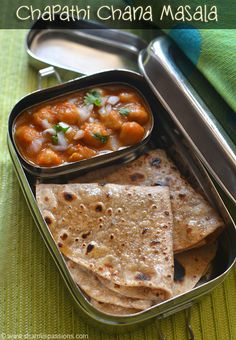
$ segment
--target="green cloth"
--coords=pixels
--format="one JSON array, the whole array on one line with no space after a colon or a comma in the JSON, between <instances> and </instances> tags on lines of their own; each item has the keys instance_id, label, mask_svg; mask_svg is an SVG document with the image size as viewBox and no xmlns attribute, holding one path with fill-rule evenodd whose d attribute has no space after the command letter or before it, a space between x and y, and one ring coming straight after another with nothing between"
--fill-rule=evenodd
<instances>
[{"instance_id":1,"label":"green cloth","mask_svg":"<svg viewBox=\"0 0 236 340\"><path fill-rule=\"evenodd\" d=\"M236 35L236 29L196 29L194 28L186 29L186 25L181 29L171 29L168 33L176 42L182 50L197 67L201 72L210 82L224 99L231 106L234 111L236 111Z\"/></svg>"},{"instance_id":2,"label":"green cloth","mask_svg":"<svg viewBox=\"0 0 236 340\"><path fill-rule=\"evenodd\" d=\"M157 325L161 326L162 331L168 340L188 339L183 312L167 318L159 323L155 322L132 333L117 336L108 335L86 324L78 315L70 300L68 291L33 221L16 178L7 148L6 139L8 114L15 103L24 95L36 89L37 85L37 73L28 66L26 52L24 46L25 31L15 30L0 30L0 77L1 91L0 138L1 142L0 165L1 192L0 201L0 340L2 332L12 337L15 333L23 336L29 334L72 334L83 340L83 334L88 334L88 340L112 339L129 340L158 339ZM191 324L197 340L229 339L236 340L236 290L235 286L236 274L236 268L230 272L224 283L219 286L209 295L205 297L191 308L192 314ZM32 335L27 339L33 339Z\"/></svg>"}]
</instances>

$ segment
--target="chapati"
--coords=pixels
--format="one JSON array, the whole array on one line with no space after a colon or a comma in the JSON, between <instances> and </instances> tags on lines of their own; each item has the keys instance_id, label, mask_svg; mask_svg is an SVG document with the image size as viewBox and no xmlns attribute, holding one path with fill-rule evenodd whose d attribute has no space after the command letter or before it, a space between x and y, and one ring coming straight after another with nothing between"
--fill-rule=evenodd
<instances>
[{"instance_id":1,"label":"chapati","mask_svg":"<svg viewBox=\"0 0 236 340\"><path fill-rule=\"evenodd\" d=\"M172 215L168 187L145 187L125 185L108 184L104 185L92 183L93 184L69 184L65 185L51 184L39 184L36 188L36 196L39 207L55 241L64 255L69 259L103 278L107 279L118 285L132 287L145 287L154 292L157 299L161 295L165 299L171 297L172 293L173 273Z\"/></svg>"},{"instance_id":2,"label":"chapati","mask_svg":"<svg viewBox=\"0 0 236 340\"><path fill-rule=\"evenodd\" d=\"M99 169L98 169L76 179L76 182L84 183L88 182L125 184L141 186L168 186L170 191L171 204L173 216L173 245L175 253L183 251L194 247L198 247L215 240L216 237L223 228L224 224L220 216L211 206L202 195L195 190L181 174L176 166L167 156L165 151L160 149L156 149L148 152L137 159L127 164Z\"/></svg>"}]
</instances>

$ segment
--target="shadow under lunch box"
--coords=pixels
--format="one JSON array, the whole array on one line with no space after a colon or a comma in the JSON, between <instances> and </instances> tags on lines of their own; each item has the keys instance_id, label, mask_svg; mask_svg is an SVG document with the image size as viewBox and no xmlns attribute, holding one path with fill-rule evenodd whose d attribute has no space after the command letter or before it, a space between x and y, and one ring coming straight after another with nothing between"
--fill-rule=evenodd
<instances>
[{"instance_id":1,"label":"shadow under lunch box","mask_svg":"<svg viewBox=\"0 0 236 340\"><path fill-rule=\"evenodd\" d=\"M114 70L105 70L75 79L56 86L34 92L21 99L15 106L9 116L8 135L8 146L18 179L32 215L39 230L80 312L95 325L101 325L104 331L126 331L156 318L162 318L189 307L203 295L208 293L222 281L234 264L236 256L236 232L234 223L213 182L217 182L235 205L236 199L236 163L235 148L230 138L205 104L180 70L178 63L187 65L188 61L165 36L159 36L148 46L135 36L120 31L99 29L95 24L91 30L83 22L79 23L70 30L60 29L57 23L45 24L39 21L29 32L26 42L31 61L37 67L52 65L60 72L69 74L82 73L79 67L60 64L60 60L52 60L57 47L71 47L68 60L72 60L73 44L75 53L79 53L81 44L84 48L84 60L92 41L93 50L99 49L97 53L111 59L107 65ZM226 225L225 229L219 238L219 244L210 277L189 292L170 299L139 313L125 316L115 316L104 314L92 306L72 279L64 259L54 241L37 205L35 197L35 185L38 180L48 183L65 183L81 171L85 171L110 163L115 164L129 161L155 146L164 148L180 169L202 192L211 204L218 210ZM23 111L33 106L86 88L105 84L125 84L137 90L144 98L149 105L154 117L154 126L150 135L139 144L129 148L121 153L113 151L113 156L109 153L102 156L95 157L82 168L70 164L61 172L54 174L50 171L39 171L29 167L19 153L13 139L13 127L16 117ZM139 67L143 75L129 70L137 67L137 59L139 59ZM54 52L50 54L49 46L54 44ZM121 70L116 69L117 63L125 69ZM43 72L50 73L54 70L50 68Z\"/></svg>"}]
</instances>

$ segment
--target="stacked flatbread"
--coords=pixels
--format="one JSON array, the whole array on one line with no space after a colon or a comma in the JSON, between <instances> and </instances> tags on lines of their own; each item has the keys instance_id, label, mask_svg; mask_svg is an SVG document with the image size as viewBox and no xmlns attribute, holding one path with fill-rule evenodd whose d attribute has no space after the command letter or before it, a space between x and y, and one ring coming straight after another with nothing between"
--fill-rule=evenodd
<instances>
[{"instance_id":1,"label":"stacked flatbread","mask_svg":"<svg viewBox=\"0 0 236 340\"><path fill-rule=\"evenodd\" d=\"M154 150L129 164L97 170L79 178L77 182L64 185L48 184L38 184L36 190L36 196L39 207L56 243L65 257L72 276L81 289L95 307L105 313L116 315L125 315L139 312L167 299L192 289L206 271L216 252L216 243L212 242L223 226L222 220L204 198L194 190L168 158L163 150Z\"/></svg>"},{"instance_id":2,"label":"stacked flatbread","mask_svg":"<svg viewBox=\"0 0 236 340\"><path fill-rule=\"evenodd\" d=\"M222 220L218 214L200 194L196 192L179 171L175 165L167 156L165 150L157 149L149 152L143 155L136 160L125 165L99 169L77 179L81 183L88 183L92 182L101 183L110 183L125 184L143 186L168 186L170 191L171 207L172 207L174 228L173 233L174 252L177 253L191 248L209 243L209 240L214 240L222 229L224 225Z\"/></svg>"}]
</instances>

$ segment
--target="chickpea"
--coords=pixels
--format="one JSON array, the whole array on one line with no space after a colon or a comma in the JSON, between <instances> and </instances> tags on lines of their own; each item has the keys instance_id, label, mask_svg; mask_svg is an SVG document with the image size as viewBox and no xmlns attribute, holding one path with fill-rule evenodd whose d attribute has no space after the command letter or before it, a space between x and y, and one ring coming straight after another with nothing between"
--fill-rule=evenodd
<instances>
[{"instance_id":1,"label":"chickpea","mask_svg":"<svg viewBox=\"0 0 236 340\"><path fill-rule=\"evenodd\" d=\"M99 147L103 146L107 142L109 135L105 127L100 123L86 123L80 128L84 130L84 136L82 139L83 142L88 145L94 147Z\"/></svg>"},{"instance_id":2,"label":"chickpea","mask_svg":"<svg viewBox=\"0 0 236 340\"><path fill-rule=\"evenodd\" d=\"M54 106L54 111L57 115L58 121L67 123L68 124L76 125L78 121L79 116L77 108L74 104L68 102L64 102Z\"/></svg>"},{"instance_id":3,"label":"chickpea","mask_svg":"<svg viewBox=\"0 0 236 340\"><path fill-rule=\"evenodd\" d=\"M140 125L144 125L148 122L149 118L149 114L148 113L142 105L138 104L132 104L127 108L130 110L128 115L127 116L128 120L130 121L134 121L140 124Z\"/></svg>"},{"instance_id":4,"label":"chickpea","mask_svg":"<svg viewBox=\"0 0 236 340\"><path fill-rule=\"evenodd\" d=\"M30 145L34 139L36 139L40 137L40 133L34 128L26 125L20 125L16 130L15 135L17 139L21 145Z\"/></svg>"},{"instance_id":5,"label":"chickpea","mask_svg":"<svg viewBox=\"0 0 236 340\"><path fill-rule=\"evenodd\" d=\"M74 152L72 154L69 158L69 161L72 162L79 161L81 160L90 158L96 155L96 151L89 148L85 146L78 144L76 147L77 150Z\"/></svg>"},{"instance_id":6,"label":"chickpea","mask_svg":"<svg viewBox=\"0 0 236 340\"><path fill-rule=\"evenodd\" d=\"M32 120L35 125L41 127L45 127L43 123L44 120L46 120L51 124L55 124L57 121L55 113L52 110L50 106L45 106L47 107L41 108L41 109L37 111L32 114Z\"/></svg>"},{"instance_id":7,"label":"chickpea","mask_svg":"<svg viewBox=\"0 0 236 340\"><path fill-rule=\"evenodd\" d=\"M141 141L144 135L144 128L139 124L135 122L127 122L122 125L122 126L120 134L120 138L121 142L125 145L132 145L137 143Z\"/></svg>"},{"instance_id":8,"label":"chickpea","mask_svg":"<svg viewBox=\"0 0 236 340\"><path fill-rule=\"evenodd\" d=\"M40 165L41 166L54 166L59 165L62 163L62 159L52 150L48 148L45 148L38 154L36 163Z\"/></svg>"},{"instance_id":9,"label":"chickpea","mask_svg":"<svg viewBox=\"0 0 236 340\"><path fill-rule=\"evenodd\" d=\"M120 130L122 125L122 120L120 115L117 111L113 110L108 114L106 115L100 115L100 118L103 123L105 126L105 127L109 128L113 130Z\"/></svg>"}]
</instances>

